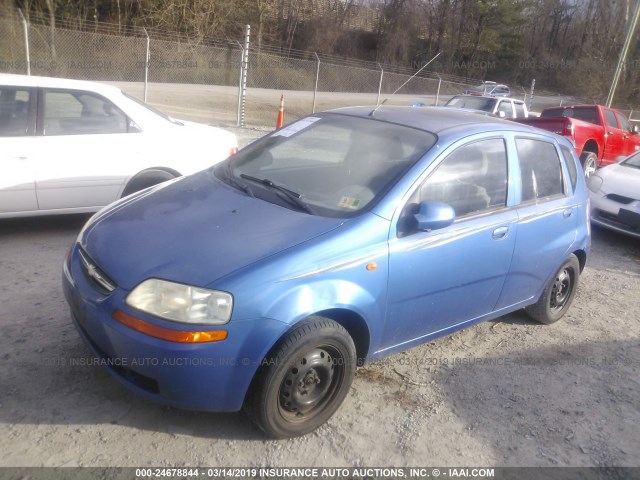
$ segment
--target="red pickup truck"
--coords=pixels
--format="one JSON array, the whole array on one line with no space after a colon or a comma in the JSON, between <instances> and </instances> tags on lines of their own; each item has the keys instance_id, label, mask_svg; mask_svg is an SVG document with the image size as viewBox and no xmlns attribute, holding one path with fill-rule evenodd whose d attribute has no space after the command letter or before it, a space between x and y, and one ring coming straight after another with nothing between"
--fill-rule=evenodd
<instances>
[{"instance_id":1,"label":"red pickup truck","mask_svg":"<svg viewBox=\"0 0 640 480\"><path fill-rule=\"evenodd\" d=\"M597 167L614 163L619 156L626 156L640 149L640 137L636 125L632 128L624 115L616 110L597 105L576 105L573 106L552 107L544 109L539 117L532 117L521 119L515 121L543 129L569 138L573 143L582 163L586 177L595 171Z\"/></svg>"}]
</instances>

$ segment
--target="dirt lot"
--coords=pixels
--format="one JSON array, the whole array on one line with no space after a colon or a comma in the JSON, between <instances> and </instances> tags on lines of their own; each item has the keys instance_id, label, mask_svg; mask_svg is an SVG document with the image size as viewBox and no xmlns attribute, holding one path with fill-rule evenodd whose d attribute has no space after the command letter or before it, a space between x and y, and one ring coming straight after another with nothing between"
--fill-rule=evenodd
<instances>
[{"instance_id":1,"label":"dirt lot","mask_svg":"<svg viewBox=\"0 0 640 480\"><path fill-rule=\"evenodd\" d=\"M70 216L0 221L0 423L0 466L408 466L640 466L640 241L597 229L593 233L593 247L574 305L562 321L549 327L533 323L522 313L515 313L443 338L360 369L349 395L338 413L318 431L303 438L286 441L266 440L242 414L217 414L182 411L153 404L125 390L100 367L81 364L91 358L72 325L60 286L61 262L87 216ZM243 132L242 145L259 132Z\"/></svg>"}]
</instances>

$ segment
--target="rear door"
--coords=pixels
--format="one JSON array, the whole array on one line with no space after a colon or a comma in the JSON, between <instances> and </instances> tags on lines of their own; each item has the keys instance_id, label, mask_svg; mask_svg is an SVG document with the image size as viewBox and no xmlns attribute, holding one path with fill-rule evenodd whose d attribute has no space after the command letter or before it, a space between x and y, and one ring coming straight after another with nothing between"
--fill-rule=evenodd
<instances>
[{"instance_id":1,"label":"rear door","mask_svg":"<svg viewBox=\"0 0 640 480\"><path fill-rule=\"evenodd\" d=\"M34 138L35 132L35 118L37 89L12 86L0 86L0 213L36 211L38 207L35 189L33 159Z\"/></svg>"},{"instance_id":2,"label":"rear door","mask_svg":"<svg viewBox=\"0 0 640 480\"><path fill-rule=\"evenodd\" d=\"M603 108L603 112L605 119L605 143L603 161L606 164L613 162L618 156L624 155L625 151L625 132L620 128L614 111L609 109Z\"/></svg>"},{"instance_id":3,"label":"rear door","mask_svg":"<svg viewBox=\"0 0 640 480\"><path fill-rule=\"evenodd\" d=\"M521 181L519 192L518 221L518 236L515 247L511 269L497 308L504 308L534 298L540 294L549 277L557 270L565 259L576 236L577 218L578 210L572 194L572 181L556 145L551 139L530 135L513 137L512 148L517 155Z\"/></svg>"}]
</instances>

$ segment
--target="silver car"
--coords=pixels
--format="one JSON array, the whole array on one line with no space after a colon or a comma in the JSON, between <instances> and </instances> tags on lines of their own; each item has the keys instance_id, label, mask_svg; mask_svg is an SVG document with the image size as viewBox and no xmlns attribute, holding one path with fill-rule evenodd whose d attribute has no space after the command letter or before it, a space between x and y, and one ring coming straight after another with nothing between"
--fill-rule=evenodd
<instances>
[{"instance_id":1,"label":"silver car","mask_svg":"<svg viewBox=\"0 0 640 480\"><path fill-rule=\"evenodd\" d=\"M621 158L620 162L599 169L588 178L588 186L591 193L591 222L596 225L620 232L640 239L640 151L627 158Z\"/></svg>"}]
</instances>

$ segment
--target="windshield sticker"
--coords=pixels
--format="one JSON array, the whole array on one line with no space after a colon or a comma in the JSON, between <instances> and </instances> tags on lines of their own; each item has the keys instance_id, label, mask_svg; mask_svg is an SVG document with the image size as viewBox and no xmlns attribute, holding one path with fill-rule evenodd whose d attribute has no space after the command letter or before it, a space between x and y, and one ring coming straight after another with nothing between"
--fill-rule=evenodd
<instances>
[{"instance_id":1,"label":"windshield sticker","mask_svg":"<svg viewBox=\"0 0 640 480\"><path fill-rule=\"evenodd\" d=\"M292 124L278 130L271 135L274 136L280 136L289 137L294 134L306 128L314 123L320 119L320 117L309 117L300 120Z\"/></svg>"},{"instance_id":2,"label":"windshield sticker","mask_svg":"<svg viewBox=\"0 0 640 480\"><path fill-rule=\"evenodd\" d=\"M338 203L337 207L344 208L352 209L354 210L359 208L361 201L362 200L352 197L343 196Z\"/></svg>"}]
</instances>

